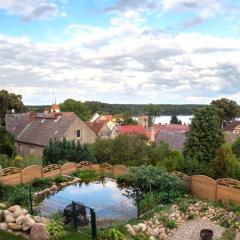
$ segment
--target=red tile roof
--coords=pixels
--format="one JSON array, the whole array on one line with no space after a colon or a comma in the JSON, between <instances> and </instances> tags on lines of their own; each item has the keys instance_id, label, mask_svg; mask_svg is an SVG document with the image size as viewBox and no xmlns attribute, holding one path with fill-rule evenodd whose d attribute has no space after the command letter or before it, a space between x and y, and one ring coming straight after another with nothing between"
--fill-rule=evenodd
<instances>
[{"instance_id":1,"label":"red tile roof","mask_svg":"<svg viewBox=\"0 0 240 240\"><path fill-rule=\"evenodd\" d=\"M53 104L51 108L51 110L60 110L60 107L58 105L54 104Z\"/></svg>"},{"instance_id":2,"label":"red tile roof","mask_svg":"<svg viewBox=\"0 0 240 240\"><path fill-rule=\"evenodd\" d=\"M101 121L102 120L105 120L112 121L113 117L112 115L104 115L100 116Z\"/></svg>"},{"instance_id":3,"label":"red tile roof","mask_svg":"<svg viewBox=\"0 0 240 240\"><path fill-rule=\"evenodd\" d=\"M144 127L140 125L126 125L122 126L119 126L118 130L120 135L127 134L142 134L148 136L148 133Z\"/></svg>"},{"instance_id":4,"label":"red tile roof","mask_svg":"<svg viewBox=\"0 0 240 240\"><path fill-rule=\"evenodd\" d=\"M88 123L88 125L96 134L100 134L99 133L103 127L103 126L109 122L108 120L97 120L91 123Z\"/></svg>"}]
</instances>

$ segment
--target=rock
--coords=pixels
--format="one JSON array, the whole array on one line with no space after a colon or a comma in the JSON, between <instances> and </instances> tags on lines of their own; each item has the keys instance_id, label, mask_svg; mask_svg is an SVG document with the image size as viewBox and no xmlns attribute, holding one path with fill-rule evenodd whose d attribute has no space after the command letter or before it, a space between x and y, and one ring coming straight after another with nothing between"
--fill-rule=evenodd
<instances>
[{"instance_id":1,"label":"rock","mask_svg":"<svg viewBox=\"0 0 240 240\"><path fill-rule=\"evenodd\" d=\"M153 232L152 232L154 237L158 237L159 235L159 230L155 228L154 230L153 228Z\"/></svg>"},{"instance_id":2,"label":"rock","mask_svg":"<svg viewBox=\"0 0 240 240\"><path fill-rule=\"evenodd\" d=\"M4 219L4 210L0 210L0 221L1 223Z\"/></svg>"},{"instance_id":3,"label":"rock","mask_svg":"<svg viewBox=\"0 0 240 240\"><path fill-rule=\"evenodd\" d=\"M13 214L14 217L17 218L22 215L26 215L28 211L25 209L17 209Z\"/></svg>"},{"instance_id":4,"label":"rock","mask_svg":"<svg viewBox=\"0 0 240 240\"><path fill-rule=\"evenodd\" d=\"M77 222L78 226L84 226L88 225L89 221L87 217L86 207L80 204L77 204L76 206L76 210ZM64 223L67 224L71 223L73 218L73 206L72 204L68 204L70 205L66 206L63 213L64 217Z\"/></svg>"},{"instance_id":5,"label":"rock","mask_svg":"<svg viewBox=\"0 0 240 240\"><path fill-rule=\"evenodd\" d=\"M149 240L155 240L157 239L153 236L151 236L150 235Z\"/></svg>"},{"instance_id":6,"label":"rock","mask_svg":"<svg viewBox=\"0 0 240 240\"><path fill-rule=\"evenodd\" d=\"M6 217L10 212L11 211L5 210L3 212L4 219L6 219Z\"/></svg>"},{"instance_id":7,"label":"rock","mask_svg":"<svg viewBox=\"0 0 240 240\"><path fill-rule=\"evenodd\" d=\"M136 236L136 234L134 230L130 224L127 224L126 226L127 230L132 236Z\"/></svg>"},{"instance_id":8,"label":"rock","mask_svg":"<svg viewBox=\"0 0 240 240\"><path fill-rule=\"evenodd\" d=\"M11 212L15 212L17 210L21 209L21 206L17 205L13 205L15 206L11 206L10 208L6 209Z\"/></svg>"},{"instance_id":9,"label":"rock","mask_svg":"<svg viewBox=\"0 0 240 240\"><path fill-rule=\"evenodd\" d=\"M161 233L160 237L159 235L159 240L167 240L167 235L165 233Z\"/></svg>"},{"instance_id":10,"label":"rock","mask_svg":"<svg viewBox=\"0 0 240 240\"><path fill-rule=\"evenodd\" d=\"M142 232L145 232L147 228L147 226L143 223L139 223L138 226Z\"/></svg>"},{"instance_id":11,"label":"rock","mask_svg":"<svg viewBox=\"0 0 240 240\"><path fill-rule=\"evenodd\" d=\"M32 217L26 216L23 218L22 231L28 231L33 225L34 223L35 225L35 221L31 218Z\"/></svg>"},{"instance_id":12,"label":"rock","mask_svg":"<svg viewBox=\"0 0 240 240\"><path fill-rule=\"evenodd\" d=\"M14 214L10 213L6 215L5 220L6 223L13 223L17 220L13 217L13 215Z\"/></svg>"},{"instance_id":13,"label":"rock","mask_svg":"<svg viewBox=\"0 0 240 240\"><path fill-rule=\"evenodd\" d=\"M17 224L21 225L23 222L23 220L25 216L23 215L22 215L17 218L16 219L16 224Z\"/></svg>"},{"instance_id":14,"label":"rock","mask_svg":"<svg viewBox=\"0 0 240 240\"><path fill-rule=\"evenodd\" d=\"M8 228L7 223L0 223L0 230L7 231Z\"/></svg>"},{"instance_id":15,"label":"rock","mask_svg":"<svg viewBox=\"0 0 240 240\"><path fill-rule=\"evenodd\" d=\"M32 225L30 233L30 240L49 240L50 238L50 236L48 232L46 227L42 224L40 223L36 223Z\"/></svg>"},{"instance_id":16,"label":"rock","mask_svg":"<svg viewBox=\"0 0 240 240\"><path fill-rule=\"evenodd\" d=\"M9 223L7 224L8 228L10 228L12 230L16 231L17 230L21 230L22 228L22 226L18 224L14 223Z\"/></svg>"},{"instance_id":17,"label":"rock","mask_svg":"<svg viewBox=\"0 0 240 240\"><path fill-rule=\"evenodd\" d=\"M139 232L141 230L139 226L137 225L133 225L132 228L134 229L135 233Z\"/></svg>"},{"instance_id":18,"label":"rock","mask_svg":"<svg viewBox=\"0 0 240 240\"><path fill-rule=\"evenodd\" d=\"M34 216L33 218L36 223L44 223L44 224L48 222L50 220L48 219L47 218L38 216Z\"/></svg>"},{"instance_id":19,"label":"rock","mask_svg":"<svg viewBox=\"0 0 240 240\"><path fill-rule=\"evenodd\" d=\"M0 208L1 210L5 210L7 207L7 205L3 203L0 203Z\"/></svg>"}]
</instances>

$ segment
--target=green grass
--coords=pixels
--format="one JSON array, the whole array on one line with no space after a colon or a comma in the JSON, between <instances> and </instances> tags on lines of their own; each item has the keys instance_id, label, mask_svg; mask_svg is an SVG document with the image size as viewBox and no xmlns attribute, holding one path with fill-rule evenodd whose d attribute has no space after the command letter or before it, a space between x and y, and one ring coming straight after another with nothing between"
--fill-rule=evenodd
<instances>
[{"instance_id":1,"label":"green grass","mask_svg":"<svg viewBox=\"0 0 240 240\"><path fill-rule=\"evenodd\" d=\"M68 233L65 237L61 238L61 240L90 240L91 238L86 237L79 233L75 232L69 234Z\"/></svg>"},{"instance_id":2,"label":"green grass","mask_svg":"<svg viewBox=\"0 0 240 240\"><path fill-rule=\"evenodd\" d=\"M16 236L14 235L0 230L0 240L25 240L27 239L19 236Z\"/></svg>"},{"instance_id":3,"label":"green grass","mask_svg":"<svg viewBox=\"0 0 240 240\"><path fill-rule=\"evenodd\" d=\"M82 181L85 182L89 182L94 181L99 179L99 174L95 173L97 172L93 170L81 170L79 169L75 171L72 175L76 177L81 178Z\"/></svg>"}]
</instances>

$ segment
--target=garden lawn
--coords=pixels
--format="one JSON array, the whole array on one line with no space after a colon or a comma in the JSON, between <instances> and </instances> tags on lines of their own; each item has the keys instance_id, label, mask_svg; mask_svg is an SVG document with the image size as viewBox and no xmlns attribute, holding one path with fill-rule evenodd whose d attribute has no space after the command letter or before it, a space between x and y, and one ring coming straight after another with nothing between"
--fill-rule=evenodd
<instances>
[{"instance_id":1,"label":"garden lawn","mask_svg":"<svg viewBox=\"0 0 240 240\"><path fill-rule=\"evenodd\" d=\"M60 239L63 240L90 240L91 238L86 237L77 232L73 232L69 234L68 234L62 238Z\"/></svg>"},{"instance_id":2,"label":"garden lawn","mask_svg":"<svg viewBox=\"0 0 240 240\"><path fill-rule=\"evenodd\" d=\"M12 234L2 231L0 231L0 240L26 240L26 239L20 236L16 236Z\"/></svg>"}]
</instances>

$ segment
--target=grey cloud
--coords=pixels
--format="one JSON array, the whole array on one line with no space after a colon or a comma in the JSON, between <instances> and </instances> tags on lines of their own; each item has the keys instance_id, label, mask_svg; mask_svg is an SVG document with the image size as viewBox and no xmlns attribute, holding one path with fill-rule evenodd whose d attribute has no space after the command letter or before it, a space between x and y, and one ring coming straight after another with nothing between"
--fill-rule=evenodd
<instances>
[{"instance_id":1,"label":"grey cloud","mask_svg":"<svg viewBox=\"0 0 240 240\"><path fill-rule=\"evenodd\" d=\"M118 11L133 10L156 10L157 7L158 9L160 5L158 1L156 0L122 0L118 0L115 4L104 9L103 12Z\"/></svg>"},{"instance_id":2,"label":"grey cloud","mask_svg":"<svg viewBox=\"0 0 240 240\"><path fill-rule=\"evenodd\" d=\"M55 5L43 5L45 6L41 6L35 9L28 15L23 17L22 20L22 21L27 22L37 19L48 19L50 15L51 16L57 13L57 9Z\"/></svg>"}]
</instances>

